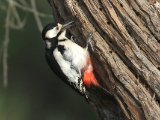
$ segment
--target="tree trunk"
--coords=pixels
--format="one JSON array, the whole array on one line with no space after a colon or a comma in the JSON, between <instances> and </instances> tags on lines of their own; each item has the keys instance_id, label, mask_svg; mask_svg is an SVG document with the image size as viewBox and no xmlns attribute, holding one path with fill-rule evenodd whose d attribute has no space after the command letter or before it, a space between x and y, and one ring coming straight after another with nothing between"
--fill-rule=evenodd
<instances>
[{"instance_id":1,"label":"tree trunk","mask_svg":"<svg viewBox=\"0 0 160 120\"><path fill-rule=\"evenodd\" d=\"M160 120L160 108L159 104L160 100L160 0L49 0L54 12L58 19L56 20L60 21L63 20L63 22L70 21L75 21L76 27L71 29L71 33L75 36L79 36L83 38L77 42L80 44L86 40L88 32L93 32L93 40L94 50L90 51L93 61L96 74L99 81L107 90L113 94L118 103L116 107L106 104L101 98L101 106L96 106L103 120L111 119L111 117L116 120L122 119L137 120ZM118 116L110 110L110 107L116 111L120 106L122 113ZM107 109L112 112L106 112ZM123 113L125 115L124 119Z\"/></svg>"}]
</instances>

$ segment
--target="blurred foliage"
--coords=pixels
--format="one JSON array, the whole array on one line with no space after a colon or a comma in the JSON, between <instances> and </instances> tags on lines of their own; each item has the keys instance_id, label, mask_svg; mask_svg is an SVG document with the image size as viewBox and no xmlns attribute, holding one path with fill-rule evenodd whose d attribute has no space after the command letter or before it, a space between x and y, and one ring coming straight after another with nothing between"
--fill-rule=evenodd
<instances>
[{"instance_id":1,"label":"blurred foliage","mask_svg":"<svg viewBox=\"0 0 160 120\"><path fill-rule=\"evenodd\" d=\"M8 66L8 84L6 88L4 86L3 75L4 71L3 66L4 49L3 45L5 39L6 29L6 20L8 7L11 2L16 2L22 6L26 5L31 6L31 0L0 0L0 22L1 26L0 33L0 120L96 120L96 114L94 111L92 106L88 105L85 99L80 96L66 85L53 74L46 63L44 56L44 46L40 31L41 26L38 25L33 12L26 11L16 7L16 9L21 20L22 21L16 21L19 20L15 18L14 14L10 14L10 18L15 25L15 27L9 27L9 36L7 64ZM49 5L47 1L41 0L36 1L37 8L40 12L46 14L40 18L41 23L42 21L43 26L54 19L51 16L51 10ZM19 22L24 24L18 29L15 28L19 26Z\"/></svg>"}]
</instances>

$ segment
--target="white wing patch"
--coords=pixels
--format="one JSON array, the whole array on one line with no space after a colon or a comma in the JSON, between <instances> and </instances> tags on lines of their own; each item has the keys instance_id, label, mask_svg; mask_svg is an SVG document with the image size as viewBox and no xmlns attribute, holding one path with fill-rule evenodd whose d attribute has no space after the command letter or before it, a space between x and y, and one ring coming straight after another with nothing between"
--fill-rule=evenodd
<instances>
[{"instance_id":1,"label":"white wing patch","mask_svg":"<svg viewBox=\"0 0 160 120\"><path fill-rule=\"evenodd\" d=\"M61 40L66 39L63 41L59 41L58 44L59 45L64 46L65 49L63 53L61 55L61 52L56 48L53 53L54 56L64 74L68 77L68 81L71 83L73 83L74 87L80 91L81 93L85 94L85 86L83 85L82 74L82 70L87 64L89 58L89 54L87 50L81 47L77 44L66 38L65 35L66 31L63 31L59 37L58 36L58 40Z\"/></svg>"},{"instance_id":2,"label":"white wing patch","mask_svg":"<svg viewBox=\"0 0 160 120\"><path fill-rule=\"evenodd\" d=\"M65 46L65 50L63 54L64 58L62 59L65 59L71 62L71 63L76 69L80 71L84 68L87 63L88 57L89 59L89 54L87 50L81 47L75 43L71 42L73 41L67 40L63 42L59 42L58 45L62 45Z\"/></svg>"},{"instance_id":3,"label":"white wing patch","mask_svg":"<svg viewBox=\"0 0 160 120\"><path fill-rule=\"evenodd\" d=\"M81 92L83 94L85 94L85 88L83 84L81 73L81 71L77 71L77 67L76 69L75 66L74 67L71 61L66 61L68 60L64 59L64 56L59 52L57 48L53 51L53 54L61 69L63 73L67 76L68 80L69 83L75 87L75 89L78 89L80 93Z\"/></svg>"},{"instance_id":4,"label":"white wing patch","mask_svg":"<svg viewBox=\"0 0 160 120\"><path fill-rule=\"evenodd\" d=\"M80 78L80 77L76 70L75 70L71 68L71 63L69 61L65 60L61 53L59 52L57 48L53 51L53 56L54 54L55 58L59 65L63 73L67 76L69 81L75 83L77 83L79 78Z\"/></svg>"}]
</instances>

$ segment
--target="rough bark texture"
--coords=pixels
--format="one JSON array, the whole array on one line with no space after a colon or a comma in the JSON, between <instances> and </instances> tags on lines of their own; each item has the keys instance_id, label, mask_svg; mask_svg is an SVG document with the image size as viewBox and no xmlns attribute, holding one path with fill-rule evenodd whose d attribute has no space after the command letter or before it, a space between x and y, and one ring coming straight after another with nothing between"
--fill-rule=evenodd
<instances>
[{"instance_id":1,"label":"rough bark texture","mask_svg":"<svg viewBox=\"0 0 160 120\"><path fill-rule=\"evenodd\" d=\"M117 117L114 112L108 113L105 111L108 110L106 103L101 98L100 102L101 106L96 106L98 110L101 115L101 119L107 119L111 120L112 116L116 116L112 119L149 120L160 120L160 108L159 104L160 100L160 0L49 0L50 3L59 20L68 21L74 20L77 26L70 31L75 36L82 36L84 41L89 32L93 32L94 51L90 51L92 56L97 77L100 83L109 91L113 94L119 104L116 109L113 105L113 109L117 110L119 106L126 117L125 119L122 114ZM77 41L80 43L81 41ZM112 107L111 105L108 107Z\"/></svg>"}]
</instances>

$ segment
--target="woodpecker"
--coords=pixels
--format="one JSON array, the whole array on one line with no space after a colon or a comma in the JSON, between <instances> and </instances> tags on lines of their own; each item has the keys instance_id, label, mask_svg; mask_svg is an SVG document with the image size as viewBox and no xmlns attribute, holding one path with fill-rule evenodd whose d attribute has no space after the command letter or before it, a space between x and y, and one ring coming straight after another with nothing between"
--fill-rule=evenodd
<instances>
[{"instance_id":1,"label":"woodpecker","mask_svg":"<svg viewBox=\"0 0 160 120\"><path fill-rule=\"evenodd\" d=\"M79 93L84 96L89 103L93 103L95 106L98 112L100 117L103 118L105 113L109 114L113 112L113 113L118 115L122 111L118 108L117 107L118 105L113 95L100 85L96 79L95 74L94 76L94 71L91 58L89 53L88 48L90 41L92 38L92 34L89 34L89 36L86 41L87 41L86 47L82 47L77 44L73 41L73 37L67 35L67 31L73 24L73 22L69 22L65 24L56 23L58 24L51 23L45 26L42 32L42 37L45 43L45 54L48 64L54 73L61 79ZM111 119L113 119L113 117L111 114ZM104 107L104 105L106 106L108 107ZM117 109L112 109L115 108Z\"/></svg>"},{"instance_id":2,"label":"woodpecker","mask_svg":"<svg viewBox=\"0 0 160 120\"><path fill-rule=\"evenodd\" d=\"M42 37L45 43L45 54L48 64L54 73L61 79L66 83L68 84L74 89L82 95L86 96L87 98L86 89L90 89L93 86L98 88L100 86L93 72L93 68L92 61L90 55L88 51L88 45L90 40L92 36L92 34L90 34L87 40L87 44L84 48L77 44L73 41L71 36L67 37L67 31L72 25L73 27L73 22L69 22L65 24L56 23L58 24L51 23L45 26L42 32Z\"/></svg>"}]
</instances>

